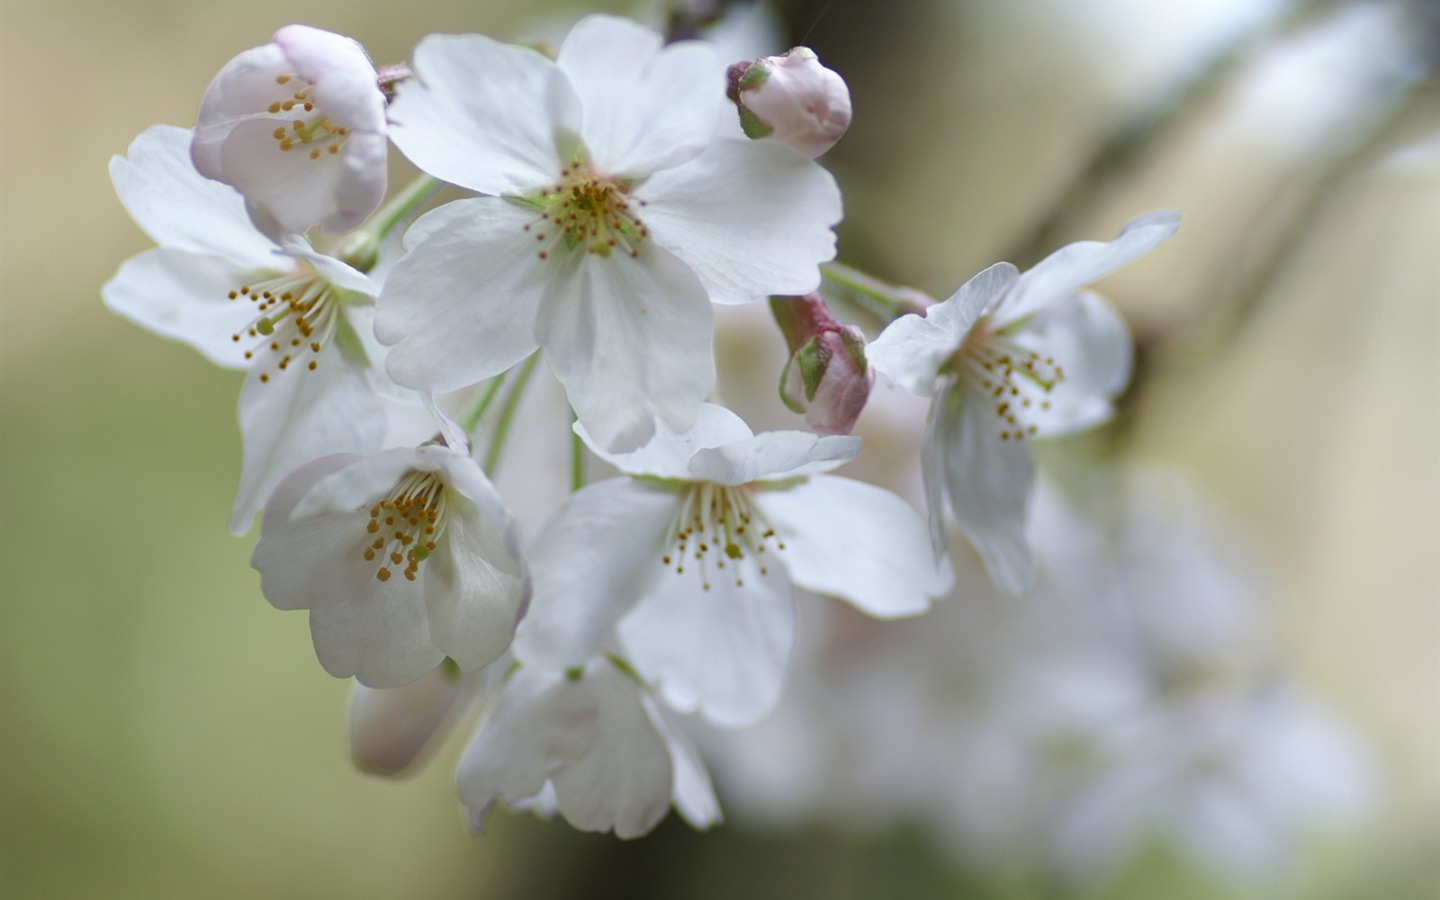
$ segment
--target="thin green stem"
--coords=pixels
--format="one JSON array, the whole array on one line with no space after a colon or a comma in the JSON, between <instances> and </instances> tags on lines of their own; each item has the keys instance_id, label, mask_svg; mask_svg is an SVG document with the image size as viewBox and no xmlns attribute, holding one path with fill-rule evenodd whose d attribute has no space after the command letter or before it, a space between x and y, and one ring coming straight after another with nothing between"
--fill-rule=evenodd
<instances>
[{"instance_id":1,"label":"thin green stem","mask_svg":"<svg viewBox=\"0 0 1440 900\"><path fill-rule=\"evenodd\" d=\"M578 434L571 428L571 493L578 491L585 486L586 481L585 472L584 445Z\"/></svg>"},{"instance_id":2,"label":"thin green stem","mask_svg":"<svg viewBox=\"0 0 1440 900\"><path fill-rule=\"evenodd\" d=\"M539 358L539 353L535 352L521 366L513 379L511 387L501 411L486 457L483 467L488 476L494 478L518 405Z\"/></svg>"},{"instance_id":3,"label":"thin green stem","mask_svg":"<svg viewBox=\"0 0 1440 900\"><path fill-rule=\"evenodd\" d=\"M884 322L888 323L906 314L921 311L925 297L912 289L890 285L845 264L833 261L821 265L823 279L844 289L849 299Z\"/></svg>"},{"instance_id":4,"label":"thin green stem","mask_svg":"<svg viewBox=\"0 0 1440 900\"><path fill-rule=\"evenodd\" d=\"M460 418L459 424L466 434L472 436L475 429L501 388L505 380L505 373L491 379L486 385L484 389L471 403Z\"/></svg>"},{"instance_id":5,"label":"thin green stem","mask_svg":"<svg viewBox=\"0 0 1440 900\"><path fill-rule=\"evenodd\" d=\"M373 268L378 260L380 248L391 233L443 185L438 179L422 174L389 200L367 225L350 236L336 252L336 256L361 271L368 271Z\"/></svg>"}]
</instances>

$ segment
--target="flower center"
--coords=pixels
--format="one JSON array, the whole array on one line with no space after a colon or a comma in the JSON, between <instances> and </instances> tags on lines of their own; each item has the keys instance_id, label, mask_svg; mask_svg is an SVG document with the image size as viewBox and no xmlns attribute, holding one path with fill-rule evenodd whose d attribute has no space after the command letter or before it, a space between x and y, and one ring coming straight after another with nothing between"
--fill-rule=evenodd
<instances>
[{"instance_id":1,"label":"flower center","mask_svg":"<svg viewBox=\"0 0 1440 900\"><path fill-rule=\"evenodd\" d=\"M1000 440L1020 440L1037 433L1038 427L1029 418L1032 410L1048 410L1051 404L1048 397L1055 385L1065 380L1063 371L1053 358L1042 356L1018 344L983 318L970 332L946 369L992 397L995 403L994 412L1000 426Z\"/></svg>"},{"instance_id":2,"label":"flower center","mask_svg":"<svg viewBox=\"0 0 1440 900\"><path fill-rule=\"evenodd\" d=\"M569 252L582 247L589 253L607 257L616 249L633 257L638 256L640 246L650 233L638 215L637 208L646 206L645 200L629 198L630 185L622 181L598 174L585 163L575 163L561 171L561 180L553 187L542 189L536 196L522 199L521 203L541 210L539 219L525 225L523 230L531 234L541 246L537 253L540 259L548 259L560 244Z\"/></svg>"},{"instance_id":3,"label":"flower center","mask_svg":"<svg viewBox=\"0 0 1440 900\"><path fill-rule=\"evenodd\" d=\"M273 115L294 114L295 118L286 126L277 127L272 134L280 151L289 152L300 146L307 148L310 159L317 160L324 155L338 155L345 144L348 133L347 129L332 122L322 113L306 116L317 111L316 101L312 93L313 85L305 83L284 99L272 102L266 110ZM285 86L296 77L291 75L280 75L275 78L277 84Z\"/></svg>"},{"instance_id":4,"label":"flower center","mask_svg":"<svg viewBox=\"0 0 1440 900\"><path fill-rule=\"evenodd\" d=\"M244 298L255 304L256 316L245 329L232 335L233 342L239 343L248 338L255 341L255 347L245 353L245 360L253 360L257 354L268 354L275 358L274 366L280 371L286 371L305 354L315 357L334 332L341 302L338 290L330 283L311 272L297 271L252 285L245 284L227 294L233 302ZM310 358L304 367L312 371L318 367L318 359ZM261 373L260 382L269 382L270 373Z\"/></svg>"},{"instance_id":5,"label":"flower center","mask_svg":"<svg viewBox=\"0 0 1440 900\"><path fill-rule=\"evenodd\" d=\"M434 472L411 471L402 477L394 488L370 509L370 520L366 529L370 536L363 552L364 559L369 563L383 557L383 562L375 574L378 581L387 582L392 576L392 566L399 568L404 563L403 576L410 581L415 581L420 565L435 551L439 537L444 531L447 507L444 485Z\"/></svg>"},{"instance_id":6,"label":"flower center","mask_svg":"<svg viewBox=\"0 0 1440 900\"><path fill-rule=\"evenodd\" d=\"M683 575L687 559L699 566L704 590L710 590L709 568L724 569L728 560L734 564L736 586L744 586L738 563L748 556L756 559L761 576L768 574L763 555L772 541L776 550L784 550L785 546L752 502L749 492L744 486L727 486L698 481L688 486L680 510L670 528L668 543L662 554L662 563Z\"/></svg>"}]
</instances>

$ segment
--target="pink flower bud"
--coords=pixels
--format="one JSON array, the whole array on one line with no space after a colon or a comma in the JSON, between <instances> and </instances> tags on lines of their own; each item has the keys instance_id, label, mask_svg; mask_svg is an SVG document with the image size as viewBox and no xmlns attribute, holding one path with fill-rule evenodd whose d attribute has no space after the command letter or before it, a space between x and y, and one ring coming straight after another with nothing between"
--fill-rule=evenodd
<instances>
[{"instance_id":1,"label":"pink flower bud","mask_svg":"<svg viewBox=\"0 0 1440 900\"><path fill-rule=\"evenodd\" d=\"M730 84L728 94L738 107L742 126L748 137L778 140L813 158L825 153L844 135L850 123L852 111L848 88L840 76L820 63L815 53L806 47L797 47L781 56L765 57L750 63L735 63L728 71Z\"/></svg>"},{"instance_id":2,"label":"pink flower bud","mask_svg":"<svg viewBox=\"0 0 1440 900\"><path fill-rule=\"evenodd\" d=\"M865 405L875 377L865 357L866 337L857 327L838 322L830 314L822 298L817 293L800 297L772 297L771 309L792 353L781 375L780 394L787 407L805 415L807 424L812 430L824 434L849 434Z\"/></svg>"},{"instance_id":3,"label":"pink flower bud","mask_svg":"<svg viewBox=\"0 0 1440 900\"><path fill-rule=\"evenodd\" d=\"M465 692L465 678L449 661L417 680L399 688L370 688L357 683L350 704L349 734L352 759L357 768L371 774L390 777L406 774L428 749L432 748L453 722L452 712Z\"/></svg>"}]
</instances>

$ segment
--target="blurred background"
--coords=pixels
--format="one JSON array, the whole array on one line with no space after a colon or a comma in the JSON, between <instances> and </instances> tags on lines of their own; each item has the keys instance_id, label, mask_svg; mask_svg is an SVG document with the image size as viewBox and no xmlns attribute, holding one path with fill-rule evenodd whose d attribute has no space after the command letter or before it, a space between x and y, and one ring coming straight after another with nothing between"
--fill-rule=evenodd
<instances>
[{"instance_id":1,"label":"blurred background","mask_svg":"<svg viewBox=\"0 0 1440 900\"><path fill-rule=\"evenodd\" d=\"M503 38L552 33L585 10L637 11L617 4L349 0L225 3L130 0L2 0L0 179L0 517L0 893L7 897L1050 897L1435 897L1440 875L1440 417L1440 106L1435 79L1440 19L1436 3L1144 0L798 0L778 7L779 51L803 40L850 82L856 114L849 136L825 159L846 192L841 258L877 275L942 297L997 258L1026 266L1070 240L1107 239L1132 215L1162 206L1185 210L1183 229L1162 251L1104 282L1140 340L1140 376L1113 435L1131 458L1185 470L1244 530L1275 571L1277 651L1295 678L1359 734L1376 762L1376 793L1364 817L1312 847L1291 876L1258 887L1219 878L1157 848L1100 882L1065 887L975 871L915 824L856 830L838 822L756 830L740 816L711 834L693 834L672 815L651 838L629 844L502 812L483 838L466 834L451 784L458 735L412 780L376 781L350 767L345 735L348 688L318 668L303 619L270 608L248 563L251 543L225 531L241 449L233 414L240 378L105 311L98 290L123 260L151 246L114 197L106 162L152 123L190 125L207 81L232 56L295 20L354 35L380 64L401 61L425 33L482 31ZM768 391L783 359L758 362Z\"/></svg>"}]
</instances>

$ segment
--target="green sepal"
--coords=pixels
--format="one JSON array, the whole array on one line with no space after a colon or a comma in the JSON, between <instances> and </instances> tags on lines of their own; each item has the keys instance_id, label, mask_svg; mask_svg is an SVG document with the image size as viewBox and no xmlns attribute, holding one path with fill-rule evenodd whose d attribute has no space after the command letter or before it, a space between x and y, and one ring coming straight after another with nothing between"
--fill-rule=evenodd
<instances>
[{"instance_id":1,"label":"green sepal","mask_svg":"<svg viewBox=\"0 0 1440 900\"><path fill-rule=\"evenodd\" d=\"M813 401L828 364L830 354L814 337L802 345L791 359L799 363L806 400Z\"/></svg>"},{"instance_id":2,"label":"green sepal","mask_svg":"<svg viewBox=\"0 0 1440 900\"><path fill-rule=\"evenodd\" d=\"M774 127L764 122L746 107L740 105L739 110L740 123L746 136L752 139L760 139L768 136L774 131Z\"/></svg>"}]
</instances>

